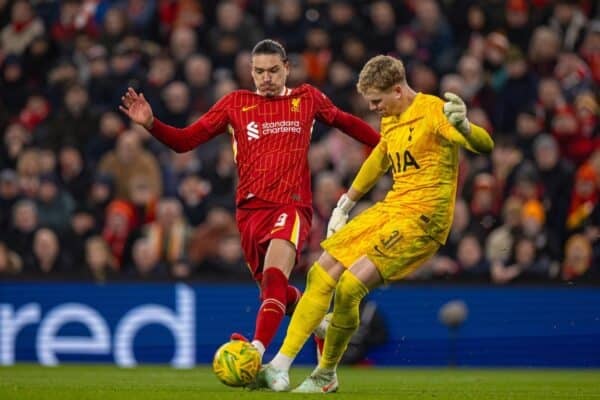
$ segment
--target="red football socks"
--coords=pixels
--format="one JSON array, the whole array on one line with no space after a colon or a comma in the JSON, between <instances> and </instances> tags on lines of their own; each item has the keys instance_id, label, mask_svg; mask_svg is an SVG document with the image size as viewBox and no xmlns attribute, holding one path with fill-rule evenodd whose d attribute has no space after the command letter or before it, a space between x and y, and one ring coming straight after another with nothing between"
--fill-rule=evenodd
<instances>
[{"instance_id":1,"label":"red football socks","mask_svg":"<svg viewBox=\"0 0 600 400\"><path fill-rule=\"evenodd\" d=\"M272 267L266 268L263 274L261 285L261 296L262 302L257 315L256 322L256 327L254 340L258 340L263 344L266 349L275 335L280 324L286 312L288 286L288 280L284 273L277 268Z\"/></svg>"},{"instance_id":2,"label":"red football socks","mask_svg":"<svg viewBox=\"0 0 600 400\"><path fill-rule=\"evenodd\" d=\"M303 293L296 287L292 285L288 285L286 294L287 298L286 307L286 315L290 317L293 313Z\"/></svg>"}]
</instances>

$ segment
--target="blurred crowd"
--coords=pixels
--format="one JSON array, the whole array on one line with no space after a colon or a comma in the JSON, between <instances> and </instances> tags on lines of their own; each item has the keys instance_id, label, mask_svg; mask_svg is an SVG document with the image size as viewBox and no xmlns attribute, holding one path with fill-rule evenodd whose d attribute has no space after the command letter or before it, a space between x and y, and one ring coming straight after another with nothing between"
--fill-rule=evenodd
<instances>
[{"instance_id":1,"label":"blurred crowd","mask_svg":"<svg viewBox=\"0 0 600 400\"><path fill-rule=\"evenodd\" d=\"M189 153L175 154L125 118L116 108L128 85L142 91L160 119L179 128L195 120L219 98L237 88L253 90L250 66L250 48L259 40L267 36L283 42L291 57L290 87L307 81L323 90L335 104L377 126L378 120L354 89L357 75L365 61L375 54L392 54L405 62L409 84L417 91L433 94L454 91L469 105L469 119L490 131L497 145L490 156L462 154L459 191L453 226L447 244L412 279L472 279L500 284L528 279L539 281L592 281L600 275L600 135L598 126L600 69L600 6L595 0L492 0L481 2L466 0L223 0L0 0L0 277L7 278L118 280L123 279L250 279L243 259L234 215L235 166L229 137L225 134ZM317 124L310 153L314 195L314 216L311 237L296 273L299 278L319 253L329 214L366 156L364 147L338 132ZM392 182L384 177L354 212L382 199Z\"/></svg>"}]
</instances>

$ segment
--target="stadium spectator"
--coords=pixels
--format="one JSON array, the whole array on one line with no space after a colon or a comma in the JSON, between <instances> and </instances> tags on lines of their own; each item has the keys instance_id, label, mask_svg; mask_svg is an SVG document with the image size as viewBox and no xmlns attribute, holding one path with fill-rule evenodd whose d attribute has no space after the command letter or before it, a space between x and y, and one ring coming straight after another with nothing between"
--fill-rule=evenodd
<instances>
[{"instance_id":1,"label":"stadium spectator","mask_svg":"<svg viewBox=\"0 0 600 400\"><path fill-rule=\"evenodd\" d=\"M526 0L507 0L505 8L505 25L509 41L516 46L523 52L527 51L529 39L531 38L533 21L532 20L532 13L530 10L530 6Z\"/></svg>"},{"instance_id":2,"label":"stadium spectator","mask_svg":"<svg viewBox=\"0 0 600 400\"><path fill-rule=\"evenodd\" d=\"M58 157L58 165L57 167L59 180L61 185L70 196L77 201L77 199L81 200L85 198L88 192L92 182L92 173L86 166L83 156L80 150L71 146L65 146L60 149Z\"/></svg>"},{"instance_id":3,"label":"stadium spectator","mask_svg":"<svg viewBox=\"0 0 600 400\"><path fill-rule=\"evenodd\" d=\"M485 246L486 258L492 262L500 261L506 263L512 253L510 253L515 241L515 236L520 232L521 222L521 211L523 203L521 199L515 196L511 196L503 203L502 216L502 224L496 228L487 236Z\"/></svg>"},{"instance_id":4,"label":"stadium spectator","mask_svg":"<svg viewBox=\"0 0 600 400\"><path fill-rule=\"evenodd\" d=\"M102 238L107 242L110 247L112 255L116 259L117 265L121 270L126 269L122 266L130 258L128 253L132 237L132 231L138 227L134 207L129 203L122 200L112 200L106 208L106 217L102 233Z\"/></svg>"},{"instance_id":5,"label":"stadium spectator","mask_svg":"<svg viewBox=\"0 0 600 400\"><path fill-rule=\"evenodd\" d=\"M71 272L72 264L66 253L64 253L58 238L56 232L48 228L40 228L34 235L33 239L32 252L25 256L25 269L29 274L48 277L57 276L56 272Z\"/></svg>"},{"instance_id":6,"label":"stadium spectator","mask_svg":"<svg viewBox=\"0 0 600 400\"><path fill-rule=\"evenodd\" d=\"M182 26L200 30L207 22L203 8L198 2L191 0L181 0L179 1L159 2L158 7L159 32L161 36L166 37L170 36L175 29Z\"/></svg>"},{"instance_id":7,"label":"stadium spectator","mask_svg":"<svg viewBox=\"0 0 600 400\"><path fill-rule=\"evenodd\" d=\"M3 104L11 115L17 114L25 104L31 90L31 88L26 77L22 61L20 57L9 53L3 61L2 66L0 80L0 94Z\"/></svg>"},{"instance_id":8,"label":"stadium spectator","mask_svg":"<svg viewBox=\"0 0 600 400\"><path fill-rule=\"evenodd\" d=\"M455 204L451 228L445 244L439 248L438 256L442 257L446 257L452 260L456 260L456 257L459 243L462 237L470 232L476 231L473 225L474 225L469 208L464 199L458 198Z\"/></svg>"},{"instance_id":9,"label":"stadium spectator","mask_svg":"<svg viewBox=\"0 0 600 400\"><path fill-rule=\"evenodd\" d=\"M424 56L424 62L433 67L438 74L448 72L454 64L455 56L454 39L452 29L446 18L442 13L439 4L434 0L422 0L414 3L414 8L415 16L410 25L416 37L418 49Z\"/></svg>"},{"instance_id":10,"label":"stadium spectator","mask_svg":"<svg viewBox=\"0 0 600 400\"><path fill-rule=\"evenodd\" d=\"M87 144L84 155L85 155L86 162L90 167L94 168L102 157L116 146L117 138L125 129L125 124L117 113L113 111L107 111L101 114L98 128Z\"/></svg>"},{"instance_id":11,"label":"stadium spectator","mask_svg":"<svg viewBox=\"0 0 600 400\"><path fill-rule=\"evenodd\" d=\"M546 220L546 213L542 203L539 200L531 199L524 202L521 209L521 218L520 235L533 240L538 258L543 258L548 259L548 262L553 263L558 260L562 254L556 233L548 229L545 224Z\"/></svg>"},{"instance_id":12,"label":"stadium spectator","mask_svg":"<svg viewBox=\"0 0 600 400\"><path fill-rule=\"evenodd\" d=\"M574 234L566 241L565 248L565 257L561 267L561 277L563 280L570 281L581 279L598 272L597 267L593 267L592 263L593 259L593 255L592 246L589 240L585 235L579 234Z\"/></svg>"},{"instance_id":13,"label":"stadium spectator","mask_svg":"<svg viewBox=\"0 0 600 400\"><path fill-rule=\"evenodd\" d=\"M0 171L0 232L6 232L10 224L10 211L20 196L18 177L15 171L10 169L4 169ZM0 238L4 236L4 234L0 234Z\"/></svg>"},{"instance_id":14,"label":"stadium spectator","mask_svg":"<svg viewBox=\"0 0 600 400\"><path fill-rule=\"evenodd\" d=\"M525 237L519 237L514 246L513 262L506 266L498 262L493 263L491 270L492 281L497 284L506 284L519 278L524 279L534 277L542 276L547 278L550 274L550 266L546 260L538 260L535 244L532 239Z\"/></svg>"},{"instance_id":15,"label":"stadium spectator","mask_svg":"<svg viewBox=\"0 0 600 400\"><path fill-rule=\"evenodd\" d=\"M23 267L23 263L20 256L14 252L10 250L4 242L0 241L0 276L5 277L11 277L15 276L20 273Z\"/></svg>"},{"instance_id":16,"label":"stadium spectator","mask_svg":"<svg viewBox=\"0 0 600 400\"><path fill-rule=\"evenodd\" d=\"M175 79L177 70L175 62L172 58L165 54L158 54L150 60L145 84L143 86L143 90L150 104L156 109L163 106L162 101L162 93L166 86Z\"/></svg>"},{"instance_id":17,"label":"stadium spectator","mask_svg":"<svg viewBox=\"0 0 600 400\"><path fill-rule=\"evenodd\" d=\"M259 41L263 35L261 27L254 21L254 17L250 14L244 12L239 3L231 0L222 1L217 4L215 26L210 29L207 36L211 57L216 68L226 68L230 70L234 67L236 53L244 49L251 49L255 43Z\"/></svg>"},{"instance_id":18,"label":"stadium spectator","mask_svg":"<svg viewBox=\"0 0 600 400\"><path fill-rule=\"evenodd\" d=\"M96 28L92 19L85 16L81 2L77 0L62 0L60 5L58 18L50 28L50 35L55 42L59 44L62 53L68 53L72 52L75 45L75 40L77 35L83 32L93 38L96 34Z\"/></svg>"},{"instance_id":19,"label":"stadium spectator","mask_svg":"<svg viewBox=\"0 0 600 400\"><path fill-rule=\"evenodd\" d=\"M113 89L113 83L111 82L109 60L107 50L101 45L95 44L88 49L86 55L87 60L85 60L88 74L86 83L89 95L93 100L94 104L98 110L104 111L112 107Z\"/></svg>"},{"instance_id":20,"label":"stadium spectator","mask_svg":"<svg viewBox=\"0 0 600 400\"><path fill-rule=\"evenodd\" d=\"M471 200L469 205L469 209L476 231L483 236L487 236L497 224L498 212L496 209L498 203L497 198L498 194L498 190L497 182L491 174L485 172L481 172L475 176L473 186Z\"/></svg>"},{"instance_id":21,"label":"stadium spectator","mask_svg":"<svg viewBox=\"0 0 600 400\"><path fill-rule=\"evenodd\" d=\"M35 135L35 129L46 120L50 113L50 104L44 96L40 94L33 93L28 97L25 105L19 114L18 120L24 127Z\"/></svg>"},{"instance_id":22,"label":"stadium spectator","mask_svg":"<svg viewBox=\"0 0 600 400\"><path fill-rule=\"evenodd\" d=\"M161 96L163 108L161 115L162 119L167 123L174 126L183 126L188 122L191 110L191 100L188 86L180 81L175 81L166 85L162 91Z\"/></svg>"},{"instance_id":23,"label":"stadium spectator","mask_svg":"<svg viewBox=\"0 0 600 400\"><path fill-rule=\"evenodd\" d=\"M99 234L101 228L95 218L90 208L85 205L78 204L72 213L66 233L61 236L61 240L70 245L64 247L64 251L68 256L77 270L81 271L86 261L85 257L86 251L85 245L87 240L91 237Z\"/></svg>"},{"instance_id":24,"label":"stadium spectator","mask_svg":"<svg viewBox=\"0 0 600 400\"><path fill-rule=\"evenodd\" d=\"M193 263L200 274L206 276L205 269L207 264L211 264L210 260L218 258L218 250L221 242L226 237L238 235L235 224L234 218L226 209L215 207L209 211L204 222L195 228L189 243L188 252L190 261Z\"/></svg>"},{"instance_id":25,"label":"stadium spectator","mask_svg":"<svg viewBox=\"0 0 600 400\"><path fill-rule=\"evenodd\" d=\"M332 37L332 49L335 54L341 53L344 41L349 37L356 37L361 35L365 30L364 22L359 16L356 9L350 0L332 0L328 10L327 29L331 32L336 32Z\"/></svg>"},{"instance_id":26,"label":"stadium spectator","mask_svg":"<svg viewBox=\"0 0 600 400\"><path fill-rule=\"evenodd\" d=\"M153 250L147 238L139 238L133 242L132 251L132 265L126 267L126 270L136 278L146 280L157 280L165 279L168 275L168 269L167 265L161 262L157 254Z\"/></svg>"},{"instance_id":27,"label":"stadium spectator","mask_svg":"<svg viewBox=\"0 0 600 400\"><path fill-rule=\"evenodd\" d=\"M530 71L526 60L520 50L514 47L509 49L505 61L506 80L499 91L497 103L502 104L502 110L497 109L492 111L496 117L500 113L501 117L497 117L495 128L502 132L510 134L515 131L519 111L525 109L535 102L535 92L536 84L534 76ZM526 157L531 154L530 149L525 148L525 153Z\"/></svg>"},{"instance_id":28,"label":"stadium spectator","mask_svg":"<svg viewBox=\"0 0 600 400\"><path fill-rule=\"evenodd\" d=\"M542 134L537 137L534 143L535 162L543 189L542 200L543 198L544 207L547 211L547 226L549 230L556 233L561 243L564 243L566 228L564 222L566 221L570 198L564 193L570 193L572 189L574 172L573 166L564 159L560 159L559 149L556 140L551 136L547 134Z\"/></svg>"},{"instance_id":29,"label":"stadium spectator","mask_svg":"<svg viewBox=\"0 0 600 400\"><path fill-rule=\"evenodd\" d=\"M210 94L212 75L212 61L204 55L198 54L193 54L185 60L184 70L185 82L190 86L191 104L191 109L195 112L206 112L209 108L211 101ZM252 79L249 75L250 70L249 65L245 65L241 68L237 67L238 62L244 54L249 57L249 52L241 52L237 54L236 63L236 77L241 83L241 87L251 90L252 86ZM240 74L242 70L244 74L242 78Z\"/></svg>"},{"instance_id":30,"label":"stadium spectator","mask_svg":"<svg viewBox=\"0 0 600 400\"><path fill-rule=\"evenodd\" d=\"M0 154L0 165L4 168L16 169L19 160L24 151L31 142L31 137L30 132L21 124L16 122L7 126L4 132L3 145Z\"/></svg>"},{"instance_id":31,"label":"stadium spectator","mask_svg":"<svg viewBox=\"0 0 600 400\"><path fill-rule=\"evenodd\" d=\"M39 222L37 208L35 202L29 199L21 199L14 204L12 210L12 223L5 235L6 243L10 249L14 251L22 258L31 254L34 235L39 226Z\"/></svg>"},{"instance_id":32,"label":"stadium spectator","mask_svg":"<svg viewBox=\"0 0 600 400\"><path fill-rule=\"evenodd\" d=\"M600 18L590 22L586 35L580 49L580 53L583 58L588 64L591 69L593 79L597 86L600 82L600 50L598 50L600 41Z\"/></svg>"},{"instance_id":33,"label":"stadium spectator","mask_svg":"<svg viewBox=\"0 0 600 400\"><path fill-rule=\"evenodd\" d=\"M75 202L70 194L64 190L60 186L59 180L55 173L47 173L40 176L38 194L36 201L39 221L40 225L48 227L54 230L57 234L62 235L67 231L71 215L75 208Z\"/></svg>"},{"instance_id":34,"label":"stadium spectator","mask_svg":"<svg viewBox=\"0 0 600 400\"><path fill-rule=\"evenodd\" d=\"M107 206L114 198L114 180L111 175L101 174L97 174L93 179L91 186L87 195L84 199L80 199L85 206L89 207L92 214L93 215L98 227L103 227L105 219L105 211Z\"/></svg>"},{"instance_id":35,"label":"stadium spectator","mask_svg":"<svg viewBox=\"0 0 600 400\"><path fill-rule=\"evenodd\" d=\"M191 230L187 222L183 217L181 205L177 199L171 198L164 198L157 203L156 220L143 227L145 237L149 246L149 251L153 252L159 262L169 266L187 259L187 249Z\"/></svg>"},{"instance_id":36,"label":"stadium spectator","mask_svg":"<svg viewBox=\"0 0 600 400\"><path fill-rule=\"evenodd\" d=\"M95 282L103 282L110 281L120 276L117 263L111 251L107 242L100 236L92 236L85 241L85 259L86 275L89 275Z\"/></svg>"},{"instance_id":37,"label":"stadium spectator","mask_svg":"<svg viewBox=\"0 0 600 400\"><path fill-rule=\"evenodd\" d=\"M235 192L235 187L238 179L236 171L236 161L230 145L222 143L216 151L216 159L213 158L203 170L202 175L209 185L210 189L206 193L206 202L211 207L222 207L227 209L233 211L235 207L235 199L232 199L231 194Z\"/></svg>"},{"instance_id":38,"label":"stadium spectator","mask_svg":"<svg viewBox=\"0 0 600 400\"><path fill-rule=\"evenodd\" d=\"M465 54L459 60L457 66L457 70L462 80L462 87L459 88L459 92L471 106L483 108L491 116L495 115L496 94L487 81L481 60L474 56L469 54Z\"/></svg>"},{"instance_id":39,"label":"stadium spectator","mask_svg":"<svg viewBox=\"0 0 600 400\"><path fill-rule=\"evenodd\" d=\"M247 268L241 248L240 236L236 232L221 237L217 244L216 252L205 260L200 267L200 275L212 279L216 277L225 277L225 279L239 280L247 276L245 269Z\"/></svg>"},{"instance_id":40,"label":"stadium spectator","mask_svg":"<svg viewBox=\"0 0 600 400\"><path fill-rule=\"evenodd\" d=\"M530 104L529 106L521 107L516 116L516 143L519 148L522 149L524 157L529 160L535 160L534 151L534 144L538 136L542 134L542 126L535 110Z\"/></svg>"},{"instance_id":41,"label":"stadium spectator","mask_svg":"<svg viewBox=\"0 0 600 400\"><path fill-rule=\"evenodd\" d=\"M128 29L127 17L124 10L118 7L113 7L108 9L103 19L103 29L98 42L107 50L109 54L112 54L114 49L126 36Z\"/></svg>"},{"instance_id":42,"label":"stadium spectator","mask_svg":"<svg viewBox=\"0 0 600 400\"><path fill-rule=\"evenodd\" d=\"M483 64L488 76L488 83L494 91L499 91L505 82L506 74L504 68L506 57L510 44L505 34L496 31L490 33L485 37L485 41L481 44L482 48L482 56L478 56L477 52L473 51L475 56L482 59Z\"/></svg>"},{"instance_id":43,"label":"stadium spectator","mask_svg":"<svg viewBox=\"0 0 600 400\"><path fill-rule=\"evenodd\" d=\"M181 176L176 191L177 198L181 201L184 217L192 227L198 226L201 222L205 220L209 206L206 201L206 197L212 189L210 183L196 174L190 172Z\"/></svg>"},{"instance_id":44,"label":"stadium spectator","mask_svg":"<svg viewBox=\"0 0 600 400\"><path fill-rule=\"evenodd\" d=\"M373 47L370 48L371 51L380 54L384 53L393 48L395 43L396 21L396 14L390 2L386 0L379 0L372 2L369 6L369 11L368 15L370 19L372 29L368 41Z\"/></svg>"},{"instance_id":45,"label":"stadium spectator","mask_svg":"<svg viewBox=\"0 0 600 400\"><path fill-rule=\"evenodd\" d=\"M46 35L37 36L26 49L23 55L23 65L27 76L30 80L32 85L40 89L45 87L48 80L50 71L56 60L59 55L58 45Z\"/></svg>"},{"instance_id":46,"label":"stadium spectator","mask_svg":"<svg viewBox=\"0 0 600 400\"><path fill-rule=\"evenodd\" d=\"M555 2L552 14L548 22L549 27L553 29L562 39L561 49L567 51L575 51L579 48L584 36L587 19L581 8L581 4L576 1L570 0L559 0Z\"/></svg>"},{"instance_id":47,"label":"stadium spectator","mask_svg":"<svg viewBox=\"0 0 600 400\"><path fill-rule=\"evenodd\" d=\"M97 131L98 121L98 116L92 109L88 91L81 85L75 84L67 87L63 100L63 107L52 120L49 124L48 137L40 140L41 145L57 151L62 147L68 145L77 148L80 152L84 151L93 133Z\"/></svg>"},{"instance_id":48,"label":"stadium spectator","mask_svg":"<svg viewBox=\"0 0 600 400\"><path fill-rule=\"evenodd\" d=\"M371 51L367 47L366 40L359 35L355 36L353 35L347 37L342 43L342 51L340 58L352 68L355 73L359 72L361 67L368 58Z\"/></svg>"},{"instance_id":49,"label":"stadium spectator","mask_svg":"<svg viewBox=\"0 0 600 400\"><path fill-rule=\"evenodd\" d=\"M306 47L302 55L302 59L307 71L309 81L319 86L323 85L327 76L327 68L332 59L332 55L330 47L330 35L326 30L320 27L311 27L308 31L306 37Z\"/></svg>"},{"instance_id":50,"label":"stadium spectator","mask_svg":"<svg viewBox=\"0 0 600 400\"><path fill-rule=\"evenodd\" d=\"M268 25L266 32L269 36L282 43L289 53L301 52L305 46L305 39L307 35L309 27L309 22L304 18L301 1L297 0L291 0L279 3L275 11L276 14L272 23ZM332 9L335 7L332 5Z\"/></svg>"},{"instance_id":51,"label":"stadium spectator","mask_svg":"<svg viewBox=\"0 0 600 400\"><path fill-rule=\"evenodd\" d=\"M140 140L138 136L135 132L128 130L119 135L115 149L105 154L99 162L98 169L100 173L114 176L115 192L116 198L131 200L130 186L134 176L143 176L143 180L148 184L154 197L157 198L162 194L162 181L158 162L153 154L141 147Z\"/></svg>"},{"instance_id":52,"label":"stadium spectator","mask_svg":"<svg viewBox=\"0 0 600 400\"><path fill-rule=\"evenodd\" d=\"M458 244L456 259L458 268L454 273L460 279L466 279L482 281L488 281L490 274L490 262L486 259L484 250L478 237L473 234L467 234L463 236Z\"/></svg>"},{"instance_id":53,"label":"stadium spectator","mask_svg":"<svg viewBox=\"0 0 600 400\"><path fill-rule=\"evenodd\" d=\"M561 49L560 39L557 33L548 27L546 26L539 26L534 30L530 41L528 58L532 69L537 75L543 78L550 77L553 75L555 67L558 61L559 53Z\"/></svg>"},{"instance_id":54,"label":"stadium spectator","mask_svg":"<svg viewBox=\"0 0 600 400\"><path fill-rule=\"evenodd\" d=\"M45 30L43 21L35 15L35 11L31 3L25 0L17 0L12 4L10 24L4 26L0 33L0 41L3 52L7 54L21 55L36 37L44 34Z\"/></svg>"},{"instance_id":55,"label":"stadium spectator","mask_svg":"<svg viewBox=\"0 0 600 400\"><path fill-rule=\"evenodd\" d=\"M576 170L574 186L570 196L570 203L566 221L567 231L572 232L578 230L584 227L591 215L600 198L599 181L598 175L591 164L584 164Z\"/></svg>"}]
</instances>

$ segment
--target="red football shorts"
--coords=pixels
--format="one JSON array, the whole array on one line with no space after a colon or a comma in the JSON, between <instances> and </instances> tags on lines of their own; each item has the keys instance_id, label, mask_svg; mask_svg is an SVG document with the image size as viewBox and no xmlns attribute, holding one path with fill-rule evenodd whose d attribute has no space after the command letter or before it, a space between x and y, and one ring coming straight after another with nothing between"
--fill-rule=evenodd
<instances>
[{"instance_id":1,"label":"red football shorts","mask_svg":"<svg viewBox=\"0 0 600 400\"><path fill-rule=\"evenodd\" d=\"M253 274L255 280L260 281L262 277L263 263L270 240L275 239L287 240L296 247L296 262L309 234L312 217L312 208L298 205L281 205L262 201L258 199L254 199L237 209L236 215L237 223L241 238L241 245L247 263Z\"/></svg>"}]
</instances>

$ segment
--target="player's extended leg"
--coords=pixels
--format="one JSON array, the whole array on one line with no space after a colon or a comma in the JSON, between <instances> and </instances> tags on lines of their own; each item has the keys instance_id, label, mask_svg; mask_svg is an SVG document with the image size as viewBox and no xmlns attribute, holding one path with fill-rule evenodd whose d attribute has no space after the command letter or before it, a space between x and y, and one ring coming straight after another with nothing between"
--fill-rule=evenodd
<instances>
[{"instance_id":1,"label":"player's extended leg","mask_svg":"<svg viewBox=\"0 0 600 400\"><path fill-rule=\"evenodd\" d=\"M252 342L255 347L263 354L266 348L270 343L275 335L280 324L286 313L288 301L288 278L294 265L296 254L296 250L293 244L288 241L281 239L272 239L270 243L265 257L263 274L261 284L261 304L257 314L254 338Z\"/></svg>"},{"instance_id":2,"label":"player's extended leg","mask_svg":"<svg viewBox=\"0 0 600 400\"><path fill-rule=\"evenodd\" d=\"M288 371L293 361L310 336L328 311L337 281L345 269L342 265L326 252L321 255L318 261L313 264L307 275L307 284L305 292L297 306L289 324L286 336L280 350L274 358L265 368L262 372L261 383L275 391L283 391L289 389L289 382Z\"/></svg>"},{"instance_id":3,"label":"player's extended leg","mask_svg":"<svg viewBox=\"0 0 600 400\"><path fill-rule=\"evenodd\" d=\"M339 362L348 345L351 337L358 327L359 323L359 306L362 299L368 294L369 290L381 284L383 280L374 264L366 257L362 257L347 271L343 273L336 287L333 314L326 336L324 351L318 366L313 372L294 392L311 393L325 393L337 391L338 385L336 370Z\"/></svg>"}]
</instances>

